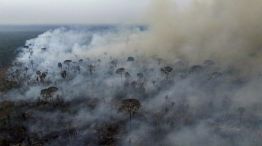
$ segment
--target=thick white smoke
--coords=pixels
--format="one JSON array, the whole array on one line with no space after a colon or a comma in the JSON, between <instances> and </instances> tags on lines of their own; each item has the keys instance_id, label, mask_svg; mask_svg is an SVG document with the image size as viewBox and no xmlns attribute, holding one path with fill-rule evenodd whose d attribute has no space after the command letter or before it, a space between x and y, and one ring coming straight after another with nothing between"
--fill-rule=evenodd
<instances>
[{"instance_id":1,"label":"thick white smoke","mask_svg":"<svg viewBox=\"0 0 262 146\"><path fill-rule=\"evenodd\" d=\"M170 0L154 0L152 3L153 6L151 14L152 29L151 40L149 43L149 51L153 50L152 52L161 54L165 57L174 58L182 58L196 63L208 59L213 59L226 66L235 66L243 72L246 73L251 73L258 72L262 68L256 65L261 62L261 45L262 31L260 17L262 13L261 7L262 3L260 0L245 1L247 0L229 0L225 1L213 0L193 0L187 5L180 9L179 6L174 5L174 1Z\"/></svg>"},{"instance_id":2,"label":"thick white smoke","mask_svg":"<svg viewBox=\"0 0 262 146\"><path fill-rule=\"evenodd\" d=\"M93 29L75 29L61 28L49 31L33 39L27 41L25 46L9 71L9 79L17 81L21 86L2 95L1 100L7 99L16 101L25 100L36 101L43 98L41 90L53 86L58 88L57 95L67 102L66 107L45 110L45 104L32 113L38 118L47 120L48 126L41 120L29 123L30 132L37 133L44 135L63 129L61 125L65 124L75 128L78 133L71 139L58 138L50 141L49 145L107 145L98 143L100 136L117 145L157 146L161 145L176 146L201 146L205 145L214 146L232 146L261 145L261 103L261 94L262 83L260 62L262 57L261 48L262 31L260 17L262 13L261 7L262 3L258 0L248 1L243 0L211 1L194 1L181 9L177 9L173 2L168 0L154 0L151 18L152 22L146 31L141 31L141 27L122 28L91 31ZM139 99L141 107L134 115L119 111L119 105L123 99ZM45 78L39 82L37 72L47 73ZM101 125L109 128L101 133ZM62 74L66 70L66 76Z\"/></svg>"}]
</instances>

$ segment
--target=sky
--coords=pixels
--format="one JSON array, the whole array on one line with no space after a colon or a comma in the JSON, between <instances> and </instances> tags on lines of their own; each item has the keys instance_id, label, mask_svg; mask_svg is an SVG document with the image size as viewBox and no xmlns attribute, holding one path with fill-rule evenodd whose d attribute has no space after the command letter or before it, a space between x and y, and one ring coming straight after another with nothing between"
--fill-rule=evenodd
<instances>
[{"instance_id":1,"label":"sky","mask_svg":"<svg viewBox=\"0 0 262 146\"><path fill-rule=\"evenodd\" d=\"M145 18L148 14L152 1L158 1L156 0L0 0L0 24L65 24L116 24L143 23ZM180 3L183 3L191 0L176 0ZM167 0L170 1L176 1L174 0Z\"/></svg>"},{"instance_id":2,"label":"sky","mask_svg":"<svg viewBox=\"0 0 262 146\"><path fill-rule=\"evenodd\" d=\"M150 0L0 0L0 24L93 24L116 23L140 23L145 16L150 4Z\"/></svg>"}]
</instances>

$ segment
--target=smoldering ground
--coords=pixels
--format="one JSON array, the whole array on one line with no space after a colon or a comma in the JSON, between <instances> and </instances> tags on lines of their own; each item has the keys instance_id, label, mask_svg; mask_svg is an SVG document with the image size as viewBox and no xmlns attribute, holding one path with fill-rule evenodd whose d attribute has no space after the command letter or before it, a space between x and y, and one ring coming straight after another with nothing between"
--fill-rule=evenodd
<instances>
[{"instance_id":1,"label":"smoldering ground","mask_svg":"<svg viewBox=\"0 0 262 146\"><path fill-rule=\"evenodd\" d=\"M261 145L261 88L262 83L261 72L260 25L261 3L257 0L249 2L243 0L213 1L194 1L182 9L178 9L167 0L161 1L156 0L156 5L152 9L152 23L146 30L139 27L106 29L106 31L90 31L90 29L62 28L51 30L33 39L27 41L7 74L6 86L0 88L11 88L1 93L1 124L0 141L2 145L18 144L25 145L113 145L128 146L126 145L151 146L167 145L172 146L200 146L204 145L217 146L234 146ZM154 17L157 13L158 17Z\"/></svg>"}]
</instances>

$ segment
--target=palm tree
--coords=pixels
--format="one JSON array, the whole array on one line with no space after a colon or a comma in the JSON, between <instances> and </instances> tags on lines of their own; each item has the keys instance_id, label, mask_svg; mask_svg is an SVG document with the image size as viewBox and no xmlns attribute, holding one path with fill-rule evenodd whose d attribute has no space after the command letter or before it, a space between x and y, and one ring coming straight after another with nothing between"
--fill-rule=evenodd
<instances>
[{"instance_id":1,"label":"palm tree","mask_svg":"<svg viewBox=\"0 0 262 146\"><path fill-rule=\"evenodd\" d=\"M137 73L138 80L139 79L143 79L144 78L144 74L142 73Z\"/></svg>"},{"instance_id":2,"label":"palm tree","mask_svg":"<svg viewBox=\"0 0 262 146\"><path fill-rule=\"evenodd\" d=\"M242 122L243 116L246 110L244 107L239 107L237 110L239 114L239 122L241 123Z\"/></svg>"},{"instance_id":3,"label":"palm tree","mask_svg":"<svg viewBox=\"0 0 262 146\"><path fill-rule=\"evenodd\" d=\"M119 60L115 59L110 62L110 63L113 67L117 67L118 65L118 61Z\"/></svg>"},{"instance_id":4,"label":"palm tree","mask_svg":"<svg viewBox=\"0 0 262 146\"><path fill-rule=\"evenodd\" d=\"M58 67L61 71L62 69L62 63L60 61L58 64Z\"/></svg>"},{"instance_id":5,"label":"palm tree","mask_svg":"<svg viewBox=\"0 0 262 146\"><path fill-rule=\"evenodd\" d=\"M137 87L139 87L139 89L143 89L144 87L145 80L144 79L144 74L142 73L137 73L138 80L137 81Z\"/></svg>"},{"instance_id":6,"label":"palm tree","mask_svg":"<svg viewBox=\"0 0 262 146\"><path fill-rule=\"evenodd\" d=\"M43 72L40 76L40 81L43 82L44 82L45 79L48 73L49 72Z\"/></svg>"},{"instance_id":7,"label":"palm tree","mask_svg":"<svg viewBox=\"0 0 262 146\"><path fill-rule=\"evenodd\" d=\"M30 60L31 69L34 70L34 61L32 60Z\"/></svg>"},{"instance_id":8,"label":"palm tree","mask_svg":"<svg viewBox=\"0 0 262 146\"><path fill-rule=\"evenodd\" d=\"M76 69L78 72L79 74L81 70L81 67L78 65L77 64Z\"/></svg>"},{"instance_id":9,"label":"palm tree","mask_svg":"<svg viewBox=\"0 0 262 146\"><path fill-rule=\"evenodd\" d=\"M156 59L158 63L159 66L162 62L164 60L161 58L156 58Z\"/></svg>"},{"instance_id":10,"label":"palm tree","mask_svg":"<svg viewBox=\"0 0 262 146\"><path fill-rule=\"evenodd\" d=\"M36 71L37 78L35 79L38 81L40 81L41 71L37 70L39 71Z\"/></svg>"},{"instance_id":11,"label":"palm tree","mask_svg":"<svg viewBox=\"0 0 262 146\"><path fill-rule=\"evenodd\" d=\"M128 72L125 73L125 78L128 79L131 77L130 73Z\"/></svg>"},{"instance_id":12,"label":"palm tree","mask_svg":"<svg viewBox=\"0 0 262 146\"><path fill-rule=\"evenodd\" d=\"M44 99L45 100L50 100L50 99L58 90L58 88L56 87L51 87L41 90L40 94Z\"/></svg>"},{"instance_id":13,"label":"palm tree","mask_svg":"<svg viewBox=\"0 0 262 146\"><path fill-rule=\"evenodd\" d=\"M214 72L209 76L209 80L216 79L218 79L222 77L223 75L223 73L219 72Z\"/></svg>"},{"instance_id":14,"label":"palm tree","mask_svg":"<svg viewBox=\"0 0 262 146\"><path fill-rule=\"evenodd\" d=\"M91 64L89 64L88 67L90 74L92 75L95 70L95 65Z\"/></svg>"},{"instance_id":15,"label":"palm tree","mask_svg":"<svg viewBox=\"0 0 262 146\"><path fill-rule=\"evenodd\" d=\"M205 65L203 66L209 66L207 67L215 65L215 62L212 60L205 60L203 64Z\"/></svg>"},{"instance_id":16,"label":"palm tree","mask_svg":"<svg viewBox=\"0 0 262 146\"><path fill-rule=\"evenodd\" d=\"M66 64L69 70L70 64L71 62L72 64L72 60L66 60L65 59L64 64Z\"/></svg>"},{"instance_id":17,"label":"palm tree","mask_svg":"<svg viewBox=\"0 0 262 146\"><path fill-rule=\"evenodd\" d=\"M131 76L129 72L126 72L125 75L125 80L124 87L128 87L129 85Z\"/></svg>"},{"instance_id":18,"label":"palm tree","mask_svg":"<svg viewBox=\"0 0 262 146\"><path fill-rule=\"evenodd\" d=\"M83 59L79 59L79 61L81 64L84 60Z\"/></svg>"},{"instance_id":19,"label":"palm tree","mask_svg":"<svg viewBox=\"0 0 262 146\"><path fill-rule=\"evenodd\" d=\"M121 76L121 80L122 82L122 78L124 71L125 73L125 68L119 68L116 70L116 74L120 74Z\"/></svg>"},{"instance_id":20,"label":"palm tree","mask_svg":"<svg viewBox=\"0 0 262 146\"><path fill-rule=\"evenodd\" d=\"M196 65L192 66L189 70L189 72L190 74L194 73L198 73L202 71L203 69L204 68L200 65Z\"/></svg>"},{"instance_id":21,"label":"palm tree","mask_svg":"<svg viewBox=\"0 0 262 146\"><path fill-rule=\"evenodd\" d=\"M131 122L132 116L134 114L140 109L141 105L140 101L136 99L124 99L126 100L122 100L120 110L122 110L129 113L129 116Z\"/></svg>"},{"instance_id":22,"label":"palm tree","mask_svg":"<svg viewBox=\"0 0 262 146\"><path fill-rule=\"evenodd\" d=\"M65 79L67 75L67 74L66 70L65 70L61 72L61 77Z\"/></svg>"},{"instance_id":23,"label":"palm tree","mask_svg":"<svg viewBox=\"0 0 262 146\"><path fill-rule=\"evenodd\" d=\"M128 57L127 61L130 62L134 62L135 60L135 58L131 56L129 57Z\"/></svg>"},{"instance_id":24,"label":"palm tree","mask_svg":"<svg viewBox=\"0 0 262 146\"><path fill-rule=\"evenodd\" d=\"M160 69L162 73L164 73L166 76L167 81L168 79L169 74L173 71L173 68L169 66L166 66Z\"/></svg>"}]
</instances>

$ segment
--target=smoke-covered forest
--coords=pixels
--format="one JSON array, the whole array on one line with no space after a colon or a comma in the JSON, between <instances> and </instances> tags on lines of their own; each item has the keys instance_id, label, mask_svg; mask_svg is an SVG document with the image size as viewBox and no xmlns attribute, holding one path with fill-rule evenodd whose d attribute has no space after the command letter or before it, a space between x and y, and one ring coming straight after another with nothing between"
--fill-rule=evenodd
<instances>
[{"instance_id":1,"label":"smoke-covered forest","mask_svg":"<svg viewBox=\"0 0 262 146\"><path fill-rule=\"evenodd\" d=\"M260 146L262 142L262 110L261 106L262 102L261 42L262 32L260 17L262 13L262 3L258 0L251 1L237 0L201 2L195 1L185 9L178 9L171 7L168 0L161 1L155 0L153 3L150 24L138 26L100 26L78 27L62 27L49 30L32 39L28 39L18 50L17 56L8 67L2 67L0 73L0 146L153 146ZM245 9L248 5L251 9Z\"/></svg>"}]
</instances>

